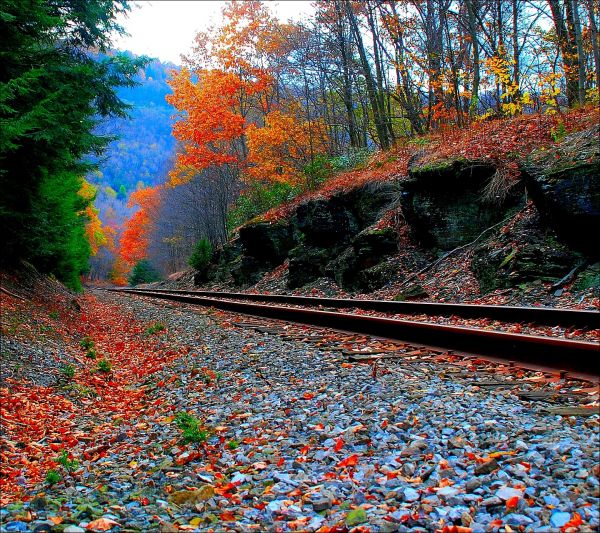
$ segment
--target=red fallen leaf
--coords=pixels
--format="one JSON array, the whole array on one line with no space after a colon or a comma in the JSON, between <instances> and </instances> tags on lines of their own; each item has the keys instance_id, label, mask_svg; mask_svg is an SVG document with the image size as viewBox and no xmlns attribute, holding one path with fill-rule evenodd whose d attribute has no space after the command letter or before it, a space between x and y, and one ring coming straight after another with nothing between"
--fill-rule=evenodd
<instances>
[{"instance_id":1,"label":"red fallen leaf","mask_svg":"<svg viewBox=\"0 0 600 533\"><path fill-rule=\"evenodd\" d=\"M285 464L285 459L282 457L281 456L277 463L278 468L279 467L283 466L284 462Z\"/></svg>"},{"instance_id":2,"label":"red fallen leaf","mask_svg":"<svg viewBox=\"0 0 600 533\"><path fill-rule=\"evenodd\" d=\"M334 448L335 453L336 452L338 452L341 450L345 443L343 439L342 438L338 438L336 441Z\"/></svg>"},{"instance_id":3,"label":"red fallen leaf","mask_svg":"<svg viewBox=\"0 0 600 533\"><path fill-rule=\"evenodd\" d=\"M315 394L313 393L306 392L303 394L303 398L306 400L309 400L315 397Z\"/></svg>"},{"instance_id":4,"label":"red fallen leaf","mask_svg":"<svg viewBox=\"0 0 600 533\"><path fill-rule=\"evenodd\" d=\"M579 513L575 512L574 514L573 512L572 518L567 523L562 526L561 530L562 532L566 532L569 528L577 528L584 523Z\"/></svg>"},{"instance_id":5,"label":"red fallen leaf","mask_svg":"<svg viewBox=\"0 0 600 533\"><path fill-rule=\"evenodd\" d=\"M224 511L224 512L220 514L220 519L223 521L235 521L236 519L234 513L231 511Z\"/></svg>"},{"instance_id":6,"label":"red fallen leaf","mask_svg":"<svg viewBox=\"0 0 600 533\"><path fill-rule=\"evenodd\" d=\"M472 528L468 527L454 525L450 526L446 525L443 529L439 530L441 529L436 530L436 533L472 533Z\"/></svg>"},{"instance_id":7,"label":"red fallen leaf","mask_svg":"<svg viewBox=\"0 0 600 533\"><path fill-rule=\"evenodd\" d=\"M89 523L85 528L96 531L107 531L111 529L115 526L119 526L120 524L113 520L104 518L100 518Z\"/></svg>"},{"instance_id":8,"label":"red fallen leaf","mask_svg":"<svg viewBox=\"0 0 600 533\"><path fill-rule=\"evenodd\" d=\"M358 463L359 457L356 453L340 461L337 465L337 467L341 467L354 466Z\"/></svg>"},{"instance_id":9,"label":"red fallen leaf","mask_svg":"<svg viewBox=\"0 0 600 533\"><path fill-rule=\"evenodd\" d=\"M300 449L300 454L302 455L306 455L310 449L310 446L306 445Z\"/></svg>"},{"instance_id":10,"label":"red fallen leaf","mask_svg":"<svg viewBox=\"0 0 600 533\"><path fill-rule=\"evenodd\" d=\"M381 429L385 429L388 425L388 420L384 420L380 425Z\"/></svg>"},{"instance_id":11,"label":"red fallen leaf","mask_svg":"<svg viewBox=\"0 0 600 533\"><path fill-rule=\"evenodd\" d=\"M519 496L513 496L506 501L506 508L509 509L516 508L520 499Z\"/></svg>"}]
</instances>

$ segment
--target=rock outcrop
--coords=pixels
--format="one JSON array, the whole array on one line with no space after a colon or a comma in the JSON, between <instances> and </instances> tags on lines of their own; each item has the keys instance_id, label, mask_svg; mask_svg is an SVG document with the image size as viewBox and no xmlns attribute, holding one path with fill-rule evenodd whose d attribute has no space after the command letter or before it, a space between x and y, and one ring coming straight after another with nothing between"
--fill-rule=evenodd
<instances>
[{"instance_id":1,"label":"rock outcrop","mask_svg":"<svg viewBox=\"0 0 600 533\"><path fill-rule=\"evenodd\" d=\"M523 185L517 184L502 198L485 199L484 190L496 173L496 168L490 163L460 159L447 160L431 164L423 164L417 157L409 166L409 179L403 182L402 209L407 221L411 226L415 238L423 247L449 250L473 240L483 231L506 217L510 210L524 205Z\"/></svg>"},{"instance_id":2,"label":"rock outcrop","mask_svg":"<svg viewBox=\"0 0 600 533\"><path fill-rule=\"evenodd\" d=\"M542 226L540 214L536 214L521 221L508 231L500 234L497 238L477 247L474 252L471 267L479 282L481 292L486 293L495 289L514 287L539 280L553 282L557 282L577 266L583 264L585 260L584 256L559 241L553 229Z\"/></svg>"},{"instance_id":3,"label":"rock outcrop","mask_svg":"<svg viewBox=\"0 0 600 533\"><path fill-rule=\"evenodd\" d=\"M507 189L503 188L493 163L456 158L428 164L422 154L411 161L408 176L398 180L364 186L337 193L328 198L315 198L300 204L289 218L283 221L250 223L240 228L239 237L215 253L207 278L244 288L259 281L263 274L287 262L287 285L289 289L299 288L324 277L334 280L340 288L350 291L369 292L403 279L444 252L472 242L468 250L472 270L483 293L496 289L513 287L540 280L555 283L566 276L578 287L588 288L598 281L598 264L594 265L600 252L596 242L600 219L600 149L598 145L599 127L568 136L560 144L532 153L523 165L523 178ZM400 250L398 233L387 224L378 224L383 214L390 211L404 216L406 225ZM404 299L428 298L425 288L415 282L397 297ZM485 233L485 238L475 241L485 230L519 212L503 230ZM525 208L525 189L536 205ZM489 198L491 190L499 190L500 197Z\"/></svg>"},{"instance_id":4,"label":"rock outcrop","mask_svg":"<svg viewBox=\"0 0 600 533\"><path fill-rule=\"evenodd\" d=\"M600 233L600 125L593 128L567 136L562 142L550 148L536 151L527 158L524 167L528 192L538 207L545 223L553 227L564 241L588 253L599 256L600 248L596 242Z\"/></svg>"}]
</instances>

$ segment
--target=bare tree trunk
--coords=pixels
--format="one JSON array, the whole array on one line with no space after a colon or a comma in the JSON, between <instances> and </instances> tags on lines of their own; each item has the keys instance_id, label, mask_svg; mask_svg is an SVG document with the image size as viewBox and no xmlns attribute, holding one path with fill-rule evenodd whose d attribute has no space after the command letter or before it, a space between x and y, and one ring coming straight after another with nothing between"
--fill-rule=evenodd
<instances>
[{"instance_id":1,"label":"bare tree trunk","mask_svg":"<svg viewBox=\"0 0 600 533\"><path fill-rule=\"evenodd\" d=\"M590 28L590 35L592 44L592 48L594 60L596 83L596 91L600 91L600 47L598 30L594 10L594 0L587 0L587 5Z\"/></svg>"},{"instance_id":2,"label":"bare tree trunk","mask_svg":"<svg viewBox=\"0 0 600 533\"><path fill-rule=\"evenodd\" d=\"M347 115L350 143L353 148L359 148L363 145L357 131L356 118L354 111L354 107L351 80L349 69L349 60L348 41L346 38L343 25L343 16L341 4L338 0L335 4L337 18L336 25L336 32L342 65L343 88L342 95Z\"/></svg>"},{"instance_id":3,"label":"bare tree trunk","mask_svg":"<svg viewBox=\"0 0 600 533\"><path fill-rule=\"evenodd\" d=\"M513 79L515 84L520 87L520 52L518 36L518 23L519 13L518 0L512 0L512 35L513 57Z\"/></svg>"},{"instance_id":4,"label":"bare tree trunk","mask_svg":"<svg viewBox=\"0 0 600 533\"><path fill-rule=\"evenodd\" d=\"M585 71L585 54L582 35L580 17L579 13L578 0L567 0L571 7L573 24L574 36L577 48L578 70L578 96L579 104L584 105L585 101L586 76Z\"/></svg>"},{"instance_id":5,"label":"bare tree trunk","mask_svg":"<svg viewBox=\"0 0 600 533\"><path fill-rule=\"evenodd\" d=\"M563 7L558 0L547 0L550 7L558 40L559 49L561 53L564 73L566 82L566 94L568 105L573 106L578 100L579 85L578 72L577 49L572 32L568 31L567 25L563 11ZM567 7L570 5L570 0L566 0ZM571 12L571 21L572 19L572 11L569 7L568 12Z\"/></svg>"},{"instance_id":6,"label":"bare tree trunk","mask_svg":"<svg viewBox=\"0 0 600 533\"><path fill-rule=\"evenodd\" d=\"M477 14L479 7L478 0L466 0L468 19L468 30L471 42L473 59L473 81L471 101L469 108L469 112L472 119L474 117L478 114L479 100L480 72L480 62L479 45L477 29Z\"/></svg>"},{"instance_id":7,"label":"bare tree trunk","mask_svg":"<svg viewBox=\"0 0 600 533\"><path fill-rule=\"evenodd\" d=\"M384 150L390 148L390 142L385 125L385 110L380 110L375 82L373 76L368 60L361 33L357 20L351 5L350 0L345 0L346 14L353 32L359 55L361 66L365 80L368 95L373 115L379 145Z\"/></svg>"}]
</instances>

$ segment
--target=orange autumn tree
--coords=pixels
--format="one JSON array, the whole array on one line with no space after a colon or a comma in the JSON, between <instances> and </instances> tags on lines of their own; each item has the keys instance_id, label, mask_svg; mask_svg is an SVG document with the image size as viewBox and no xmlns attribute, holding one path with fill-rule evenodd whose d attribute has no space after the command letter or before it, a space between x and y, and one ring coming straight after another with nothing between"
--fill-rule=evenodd
<instances>
[{"instance_id":1,"label":"orange autumn tree","mask_svg":"<svg viewBox=\"0 0 600 533\"><path fill-rule=\"evenodd\" d=\"M138 209L125 223L125 228L120 239L120 245L118 257L124 264L122 264L117 261L120 271L132 268L135 263L146 257L149 243L149 237L153 227L153 216L157 211L160 204L160 187L146 187L133 192L130 196L127 206L131 208L138 207Z\"/></svg>"},{"instance_id":2,"label":"orange autumn tree","mask_svg":"<svg viewBox=\"0 0 600 533\"><path fill-rule=\"evenodd\" d=\"M243 88L243 81L233 73L216 70L207 70L196 73L199 81L193 82L191 72L187 69L183 69L178 73L174 74L169 83L174 93L167 96L167 101L177 109L180 119L173 125L173 135L181 143L175 168L170 172L170 184L175 185L189 181L194 172L203 170L212 166L221 167L225 165L238 166L243 159L243 145L241 140L245 127L244 118L236 108L239 93Z\"/></svg>"},{"instance_id":3,"label":"orange autumn tree","mask_svg":"<svg viewBox=\"0 0 600 533\"><path fill-rule=\"evenodd\" d=\"M260 128L253 124L247 128L247 141L249 152L248 160L249 166L247 173L249 177L262 181L289 183L295 185L301 184L305 178L302 170L315 156L326 152L326 137L325 126L322 120L312 121L299 121L295 116L278 111L274 111L265 116L265 126Z\"/></svg>"},{"instance_id":4,"label":"orange autumn tree","mask_svg":"<svg viewBox=\"0 0 600 533\"><path fill-rule=\"evenodd\" d=\"M319 153L322 145L319 125L295 120L296 113L283 113L280 109L293 106L293 98L288 105L280 90L282 77L286 67L286 58L293 46L294 26L287 24L280 24L260 1L234 1L226 4L223 10L223 26L198 34L192 55L186 58L187 68L173 74L169 83L173 91L166 99L178 112L173 134L180 143L175 166L170 175L170 185L186 183L197 173L210 168L236 181L241 177L262 180L270 173L269 180L295 182L299 180L299 172L306 160L300 145L308 139L306 154ZM299 155L299 159L294 165L291 159Z\"/></svg>"}]
</instances>

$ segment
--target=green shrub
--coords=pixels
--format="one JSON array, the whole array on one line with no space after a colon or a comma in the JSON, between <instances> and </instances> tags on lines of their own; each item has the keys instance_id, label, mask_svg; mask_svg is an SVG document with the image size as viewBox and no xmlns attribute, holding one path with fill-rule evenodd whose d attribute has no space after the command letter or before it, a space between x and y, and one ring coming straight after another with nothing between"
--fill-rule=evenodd
<instances>
[{"instance_id":1,"label":"green shrub","mask_svg":"<svg viewBox=\"0 0 600 533\"><path fill-rule=\"evenodd\" d=\"M208 437L208 431L200 428L200 420L186 412L181 412L176 415L175 420L178 427L182 432L182 442L185 444L205 442Z\"/></svg>"},{"instance_id":2,"label":"green shrub","mask_svg":"<svg viewBox=\"0 0 600 533\"><path fill-rule=\"evenodd\" d=\"M89 348L86 353L86 357L92 359L96 359L97 355L97 353L95 349L93 348Z\"/></svg>"},{"instance_id":3,"label":"green shrub","mask_svg":"<svg viewBox=\"0 0 600 533\"><path fill-rule=\"evenodd\" d=\"M317 155L313 160L313 161L304 166L303 171L307 179L307 188L310 190L314 190L332 176L333 167L331 163L332 158L322 155Z\"/></svg>"},{"instance_id":4,"label":"green shrub","mask_svg":"<svg viewBox=\"0 0 600 533\"><path fill-rule=\"evenodd\" d=\"M59 464L63 466L67 471L76 471L80 463L76 460L70 458L69 454L66 450L62 450L61 454L54 460Z\"/></svg>"},{"instance_id":5,"label":"green shrub","mask_svg":"<svg viewBox=\"0 0 600 533\"><path fill-rule=\"evenodd\" d=\"M85 336L80 342L80 347L84 349L84 350L88 350L93 347L95 343L94 342L89 336Z\"/></svg>"},{"instance_id":6,"label":"green shrub","mask_svg":"<svg viewBox=\"0 0 600 533\"><path fill-rule=\"evenodd\" d=\"M64 377L69 380L73 379L73 378L75 374L75 368L72 364L67 364L62 366L60 371L63 376Z\"/></svg>"},{"instance_id":7,"label":"green shrub","mask_svg":"<svg viewBox=\"0 0 600 533\"><path fill-rule=\"evenodd\" d=\"M149 283L159 281L161 277L157 270L153 267L148 260L144 259L138 261L132 270L128 280L128 283L133 286L143 283Z\"/></svg>"},{"instance_id":8,"label":"green shrub","mask_svg":"<svg viewBox=\"0 0 600 533\"><path fill-rule=\"evenodd\" d=\"M372 154L367 148L361 148L359 149L349 150L347 154L337 156L329 158L329 163L333 171L337 172L350 170L366 163L369 158Z\"/></svg>"},{"instance_id":9,"label":"green shrub","mask_svg":"<svg viewBox=\"0 0 600 533\"><path fill-rule=\"evenodd\" d=\"M265 212L282 204L291 200L303 191L302 187L295 186L285 183L269 183L253 182L242 192L228 212L227 217L227 227L229 232L248 221Z\"/></svg>"},{"instance_id":10,"label":"green shrub","mask_svg":"<svg viewBox=\"0 0 600 533\"><path fill-rule=\"evenodd\" d=\"M188 260L188 264L195 269L201 272L204 272L210 263L212 255L212 247L209 241L205 238L204 238L197 242L191 255Z\"/></svg>"},{"instance_id":11,"label":"green shrub","mask_svg":"<svg viewBox=\"0 0 600 533\"><path fill-rule=\"evenodd\" d=\"M51 486L54 485L59 482L61 478L60 474L56 471L52 469L51 469L47 471L45 478L46 483Z\"/></svg>"},{"instance_id":12,"label":"green shrub","mask_svg":"<svg viewBox=\"0 0 600 533\"><path fill-rule=\"evenodd\" d=\"M164 324L160 323L157 322L148 327L146 331L146 335L153 335L162 331L166 330L166 326Z\"/></svg>"},{"instance_id":13,"label":"green shrub","mask_svg":"<svg viewBox=\"0 0 600 533\"><path fill-rule=\"evenodd\" d=\"M112 366L110 362L105 359L103 359L98 362L96 369L97 371L105 373L108 373L112 371Z\"/></svg>"}]
</instances>

